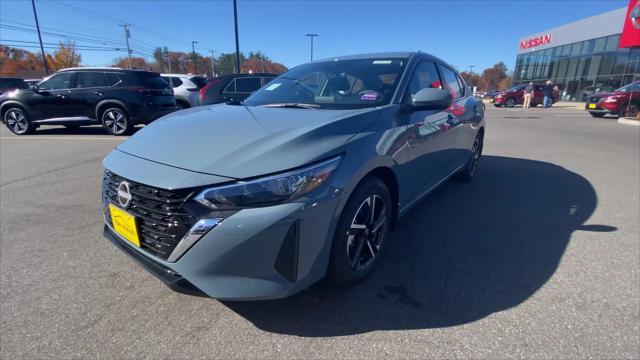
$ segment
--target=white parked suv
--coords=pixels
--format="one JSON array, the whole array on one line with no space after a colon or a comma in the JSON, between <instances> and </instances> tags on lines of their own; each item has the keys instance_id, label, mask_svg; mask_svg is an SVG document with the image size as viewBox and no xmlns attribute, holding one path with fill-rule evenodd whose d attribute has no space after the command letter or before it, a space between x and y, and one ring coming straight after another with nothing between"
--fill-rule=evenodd
<instances>
[{"instance_id":1,"label":"white parked suv","mask_svg":"<svg viewBox=\"0 0 640 360\"><path fill-rule=\"evenodd\" d=\"M193 107L200 105L199 102L199 90L206 85L207 79L201 76L185 74L161 74L161 76L173 89L176 100L176 105L182 109Z\"/></svg>"}]
</instances>

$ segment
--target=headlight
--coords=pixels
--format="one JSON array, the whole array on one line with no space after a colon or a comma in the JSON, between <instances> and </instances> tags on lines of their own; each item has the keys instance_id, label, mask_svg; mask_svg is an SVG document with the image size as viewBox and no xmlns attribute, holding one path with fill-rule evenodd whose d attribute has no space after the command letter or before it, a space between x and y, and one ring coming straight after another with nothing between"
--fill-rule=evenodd
<instances>
[{"instance_id":1,"label":"headlight","mask_svg":"<svg viewBox=\"0 0 640 360\"><path fill-rule=\"evenodd\" d=\"M310 192L322 185L339 165L340 157L337 157L300 169L281 174L244 182L239 182L235 184L206 189L196 196L195 200L208 207L217 210L249 208L272 206L292 200Z\"/></svg>"},{"instance_id":2,"label":"headlight","mask_svg":"<svg viewBox=\"0 0 640 360\"><path fill-rule=\"evenodd\" d=\"M609 103L613 103L616 102L622 98L618 96L609 96L605 98L604 97L603 102Z\"/></svg>"}]
</instances>

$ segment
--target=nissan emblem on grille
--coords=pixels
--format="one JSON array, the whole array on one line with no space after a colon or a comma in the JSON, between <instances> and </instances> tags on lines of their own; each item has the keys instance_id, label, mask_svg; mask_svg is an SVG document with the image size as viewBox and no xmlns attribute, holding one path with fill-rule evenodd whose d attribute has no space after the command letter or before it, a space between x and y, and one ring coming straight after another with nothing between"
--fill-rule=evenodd
<instances>
[{"instance_id":1,"label":"nissan emblem on grille","mask_svg":"<svg viewBox=\"0 0 640 360\"><path fill-rule=\"evenodd\" d=\"M118 185L117 192L117 198L119 205L125 209L129 207L131 203L132 197L130 190L130 185L127 181L123 181Z\"/></svg>"}]
</instances>

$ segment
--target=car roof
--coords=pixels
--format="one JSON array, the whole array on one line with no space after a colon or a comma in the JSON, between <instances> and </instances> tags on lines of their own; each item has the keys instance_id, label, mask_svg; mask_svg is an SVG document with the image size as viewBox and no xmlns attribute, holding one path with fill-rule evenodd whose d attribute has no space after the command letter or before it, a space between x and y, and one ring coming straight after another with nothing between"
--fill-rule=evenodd
<instances>
[{"instance_id":1,"label":"car roof","mask_svg":"<svg viewBox=\"0 0 640 360\"><path fill-rule=\"evenodd\" d=\"M58 72L77 71L103 71L107 72L111 71L120 72L126 72L149 73L154 73L156 72L142 69L125 69L118 67L73 67L71 68L67 68L59 70Z\"/></svg>"},{"instance_id":2,"label":"car roof","mask_svg":"<svg viewBox=\"0 0 640 360\"><path fill-rule=\"evenodd\" d=\"M162 73L159 75L163 76L178 77L194 78L192 77L203 77L202 75L192 74L188 74L170 73Z\"/></svg>"},{"instance_id":3,"label":"car roof","mask_svg":"<svg viewBox=\"0 0 640 360\"><path fill-rule=\"evenodd\" d=\"M418 57L422 59L427 59L439 62L443 64L446 64L453 69L455 69L449 63L433 55L419 51L406 51L402 52L386 52L368 53L349 55L315 60L312 62L322 62L340 60L372 59L389 58L404 58L409 59L414 57Z\"/></svg>"}]
</instances>

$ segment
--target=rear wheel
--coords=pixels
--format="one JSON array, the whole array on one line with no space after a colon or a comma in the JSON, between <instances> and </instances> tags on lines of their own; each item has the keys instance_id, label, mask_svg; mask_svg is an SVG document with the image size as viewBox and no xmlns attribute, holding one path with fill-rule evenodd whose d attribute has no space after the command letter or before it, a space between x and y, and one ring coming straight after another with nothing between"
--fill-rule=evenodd
<instances>
[{"instance_id":1,"label":"rear wheel","mask_svg":"<svg viewBox=\"0 0 640 360\"><path fill-rule=\"evenodd\" d=\"M114 135L126 135L130 134L133 129L133 125L130 118L126 112L122 109L117 107L110 107L103 111L101 117L102 125L109 134Z\"/></svg>"},{"instance_id":2,"label":"rear wheel","mask_svg":"<svg viewBox=\"0 0 640 360\"><path fill-rule=\"evenodd\" d=\"M13 133L17 135L24 135L33 133L35 131L35 127L28 118L26 114L23 109L16 107L7 110L4 114L4 121L8 129Z\"/></svg>"},{"instance_id":3,"label":"rear wheel","mask_svg":"<svg viewBox=\"0 0 640 360\"><path fill-rule=\"evenodd\" d=\"M483 148L483 133L478 133L476 137L472 146L470 158L464 168L458 173L458 178L464 181L468 182L472 180L478 168Z\"/></svg>"},{"instance_id":4,"label":"rear wheel","mask_svg":"<svg viewBox=\"0 0 640 360\"><path fill-rule=\"evenodd\" d=\"M391 198L388 188L383 181L376 177L372 177L367 179L356 188L345 206L340 217L333 242L328 272L328 279L335 284L349 284L361 280L371 272L378 260L383 248L384 242L388 235L392 209Z\"/></svg>"}]
</instances>

